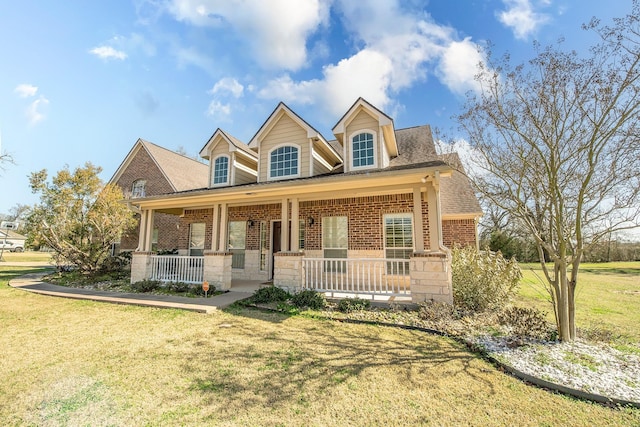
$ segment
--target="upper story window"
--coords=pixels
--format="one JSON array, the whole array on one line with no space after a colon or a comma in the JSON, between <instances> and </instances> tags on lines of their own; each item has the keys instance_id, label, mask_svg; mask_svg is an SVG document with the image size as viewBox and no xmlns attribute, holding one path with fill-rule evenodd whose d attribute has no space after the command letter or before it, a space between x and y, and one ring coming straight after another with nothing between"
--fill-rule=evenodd
<instances>
[{"instance_id":1,"label":"upper story window","mask_svg":"<svg viewBox=\"0 0 640 427\"><path fill-rule=\"evenodd\" d=\"M212 177L212 185L219 185L228 183L229 169L229 160L228 156L220 156L215 159Z\"/></svg>"},{"instance_id":2,"label":"upper story window","mask_svg":"<svg viewBox=\"0 0 640 427\"><path fill-rule=\"evenodd\" d=\"M134 198L145 197L145 194L146 180L137 180L133 182L132 186L132 190L131 197Z\"/></svg>"},{"instance_id":3,"label":"upper story window","mask_svg":"<svg viewBox=\"0 0 640 427\"><path fill-rule=\"evenodd\" d=\"M269 179L276 179L295 176L299 176L299 148L295 146L287 145L275 149L270 152L269 161Z\"/></svg>"},{"instance_id":4,"label":"upper story window","mask_svg":"<svg viewBox=\"0 0 640 427\"><path fill-rule=\"evenodd\" d=\"M364 132L353 136L351 141L352 153L352 166L354 169L372 166L375 166L375 160L374 137L372 133Z\"/></svg>"}]
</instances>

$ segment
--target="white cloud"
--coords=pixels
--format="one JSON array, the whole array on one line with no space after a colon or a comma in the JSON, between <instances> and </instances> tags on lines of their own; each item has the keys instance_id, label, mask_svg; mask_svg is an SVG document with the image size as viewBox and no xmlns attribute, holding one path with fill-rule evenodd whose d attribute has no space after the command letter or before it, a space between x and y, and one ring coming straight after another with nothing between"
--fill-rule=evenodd
<instances>
[{"instance_id":1,"label":"white cloud","mask_svg":"<svg viewBox=\"0 0 640 427\"><path fill-rule=\"evenodd\" d=\"M200 52L195 47L176 47L173 52L177 59L179 68L185 68L188 66L195 66L202 69L212 75L215 71L214 61L208 56Z\"/></svg>"},{"instance_id":2,"label":"white cloud","mask_svg":"<svg viewBox=\"0 0 640 427\"><path fill-rule=\"evenodd\" d=\"M24 98L35 96L38 90L38 87L30 84L19 84L14 90L14 92L18 94L19 97Z\"/></svg>"},{"instance_id":3,"label":"white cloud","mask_svg":"<svg viewBox=\"0 0 640 427\"><path fill-rule=\"evenodd\" d=\"M207 116L213 117L219 120L223 120L227 119L231 114L231 108L230 104L224 104L216 100L210 101L210 103L206 112Z\"/></svg>"},{"instance_id":4,"label":"white cloud","mask_svg":"<svg viewBox=\"0 0 640 427\"><path fill-rule=\"evenodd\" d=\"M238 98L242 96L244 88L235 78L227 77L216 82L210 92L210 93L214 95L220 93L227 93L231 94L234 98Z\"/></svg>"},{"instance_id":5,"label":"white cloud","mask_svg":"<svg viewBox=\"0 0 640 427\"><path fill-rule=\"evenodd\" d=\"M455 32L452 28L434 23L427 14L417 14L401 9L397 2L374 2L370 3L342 0L337 3L345 28L354 30L355 45L363 45L357 53L334 64L324 66L322 79L295 81L287 74L271 81L259 92L259 97L280 99L305 103L319 102L328 111L334 114L344 112L360 95L380 108L388 108L393 102L393 94L410 87L422 80L431 72L454 93L463 93L468 90L477 88L474 78L477 70L476 66L484 58L478 46L468 38L457 42ZM364 20L370 25L360 25Z\"/></svg>"},{"instance_id":6,"label":"white cloud","mask_svg":"<svg viewBox=\"0 0 640 427\"><path fill-rule=\"evenodd\" d=\"M502 0L507 9L497 14L498 20L513 31L514 35L517 39L525 40L549 19L548 15L535 12L530 0ZM541 3L547 5L550 3L546 0Z\"/></svg>"},{"instance_id":7,"label":"white cloud","mask_svg":"<svg viewBox=\"0 0 640 427\"><path fill-rule=\"evenodd\" d=\"M201 26L230 27L246 41L261 64L270 68L296 70L304 66L307 60L306 40L323 23L327 21L329 6L326 0L272 0L268 1L260 0L172 0L168 7L169 12L177 19Z\"/></svg>"},{"instance_id":8,"label":"white cloud","mask_svg":"<svg viewBox=\"0 0 640 427\"><path fill-rule=\"evenodd\" d=\"M459 42L451 42L444 50L437 73L440 79L454 92L459 94L463 94L470 90L479 90L478 82L474 78L478 70L478 64L484 60L482 55L478 50L478 46L467 38Z\"/></svg>"},{"instance_id":9,"label":"white cloud","mask_svg":"<svg viewBox=\"0 0 640 427\"><path fill-rule=\"evenodd\" d=\"M31 125L34 125L43 120L46 116L45 112L48 107L49 103L48 99L41 95L41 96L30 104L26 111L26 115Z\"/></svg>"},{"instance_id":10,"label":"white cloud","mask_svg":"<svg viewBox=\"0 0 640 427\"><path fill-rule=\"evenodd\" d=\"M95 55L104 60L115 59L123 60L127 58L127 54L123 51L117 50L110 46L99 46L88 51Z\"/></svg>"}]
</instances>

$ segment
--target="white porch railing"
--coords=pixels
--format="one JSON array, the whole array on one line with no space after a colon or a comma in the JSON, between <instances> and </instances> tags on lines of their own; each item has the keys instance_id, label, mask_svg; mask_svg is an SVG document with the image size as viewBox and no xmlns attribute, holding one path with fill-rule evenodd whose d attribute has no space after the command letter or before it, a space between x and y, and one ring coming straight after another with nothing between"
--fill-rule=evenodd
<instances>
[{"instance_id":1,"label":"white porch railing","mask_svg":"<svg viewBox=\"0 0 640 427\"><path fill-rule=\"evenodd\" d=\"M303 288L324 292L397 296L406 296L410 294L409 259L385 259L381 258L355 259L303 258L304 274Z\"/></svg>"},{"instance_id":2,"label":"white porch railing","mask_svg":"<svg viewBox=\"0 0 640 427\"><path fill-rule=\"evenodd\" d=\"M149 279L167 282L202 283L204 270L204 257L195 256L151 255L150 260L151 266Z\"/></svg>"}]
</instances>

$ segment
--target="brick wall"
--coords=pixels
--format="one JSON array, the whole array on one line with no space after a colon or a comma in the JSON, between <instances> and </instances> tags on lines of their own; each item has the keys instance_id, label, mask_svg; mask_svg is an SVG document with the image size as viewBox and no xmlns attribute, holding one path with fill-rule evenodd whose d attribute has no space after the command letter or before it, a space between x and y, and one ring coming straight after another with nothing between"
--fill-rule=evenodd
<instances>
[{"instance_id":1,"label":"brick wall","mask_svg":"<svg viewBox=\"0 0 640 427\"><path fill-rule=\"evenodd\" d=\"M125 194L130 194L134 182L141 179L146 180L145 192L147 196L161 194L169 193L173 191L171 186L148 153L142 146L136 153L123 171L118 180L115 184L119 186ZM158 249L163 250L168 250L177 248L180 232L178 228L179 220L177 216L165 214L157 213L154 216L154 228L158 228ZM134 250L138 245L140 215L136 214L137 222L136 226L121 237L121 250Z\"/></svg>"},{"instance_id":2,"label":"brick wall","mask_svg":"<svg viewBox=\"0 0 640 427\"><path fill-rule=\"evenodd\" d=\"M463 245L476 245L476 225L474 219L460 219L458 220L444 220L442 225L443 231L443 241L444 245L450 248L454 246L454 244Z\"/></svg>"}]
</instances>

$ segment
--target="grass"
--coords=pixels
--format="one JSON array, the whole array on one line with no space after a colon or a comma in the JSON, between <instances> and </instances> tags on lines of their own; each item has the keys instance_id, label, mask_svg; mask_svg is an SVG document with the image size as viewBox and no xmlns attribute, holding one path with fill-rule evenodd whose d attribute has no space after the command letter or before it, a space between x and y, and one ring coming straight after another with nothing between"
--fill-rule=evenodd
<instances>
[{"instance_id":1,"label":"grass","mask_svg":"<svg viewBox=\"0 0 640 427\"><path fill-rule=\"evenodd\" d=\"M581 265L576 293L576 326L582 331L582 335L598 340L608 341L621 346L631 343L640 351L640 330L637 326L640 322L640 261L596 264L586 263ZM523 277L519 291L518 302L523 305L532 306L547 312L548 320L554 322L553 309L543 284L544 278L539 264L522 264Z\"/></svg>"},{"instance_id":2,"label":"grass","mask_svg":"<svg viewBox=\"0 0 640 427\"><path fill-rule=\"evenodd\" d=\"M106 304L47 297L7 287L8 279L32 270L0 266L0 348L4 350L0 362L0 419L3 425L270 425L639 425L640 410L613 409L560 396L527 385L499 371L451 339L397 328L344 323L237 308L206 315L188 312Z\"/></svg>"},{"instance_id":3,"label":"grass","mask_svg":"<svg viewBox=\"0 0 640 427\"><path fill-rule=\"evenodd\" d=\"M51 259L51 253L41 252L28 251L20 253L4 251L2 258L5 262L49 262ZM0 261L0 266L2 266L2 261Z\"/></svg>"}]
</instances>

